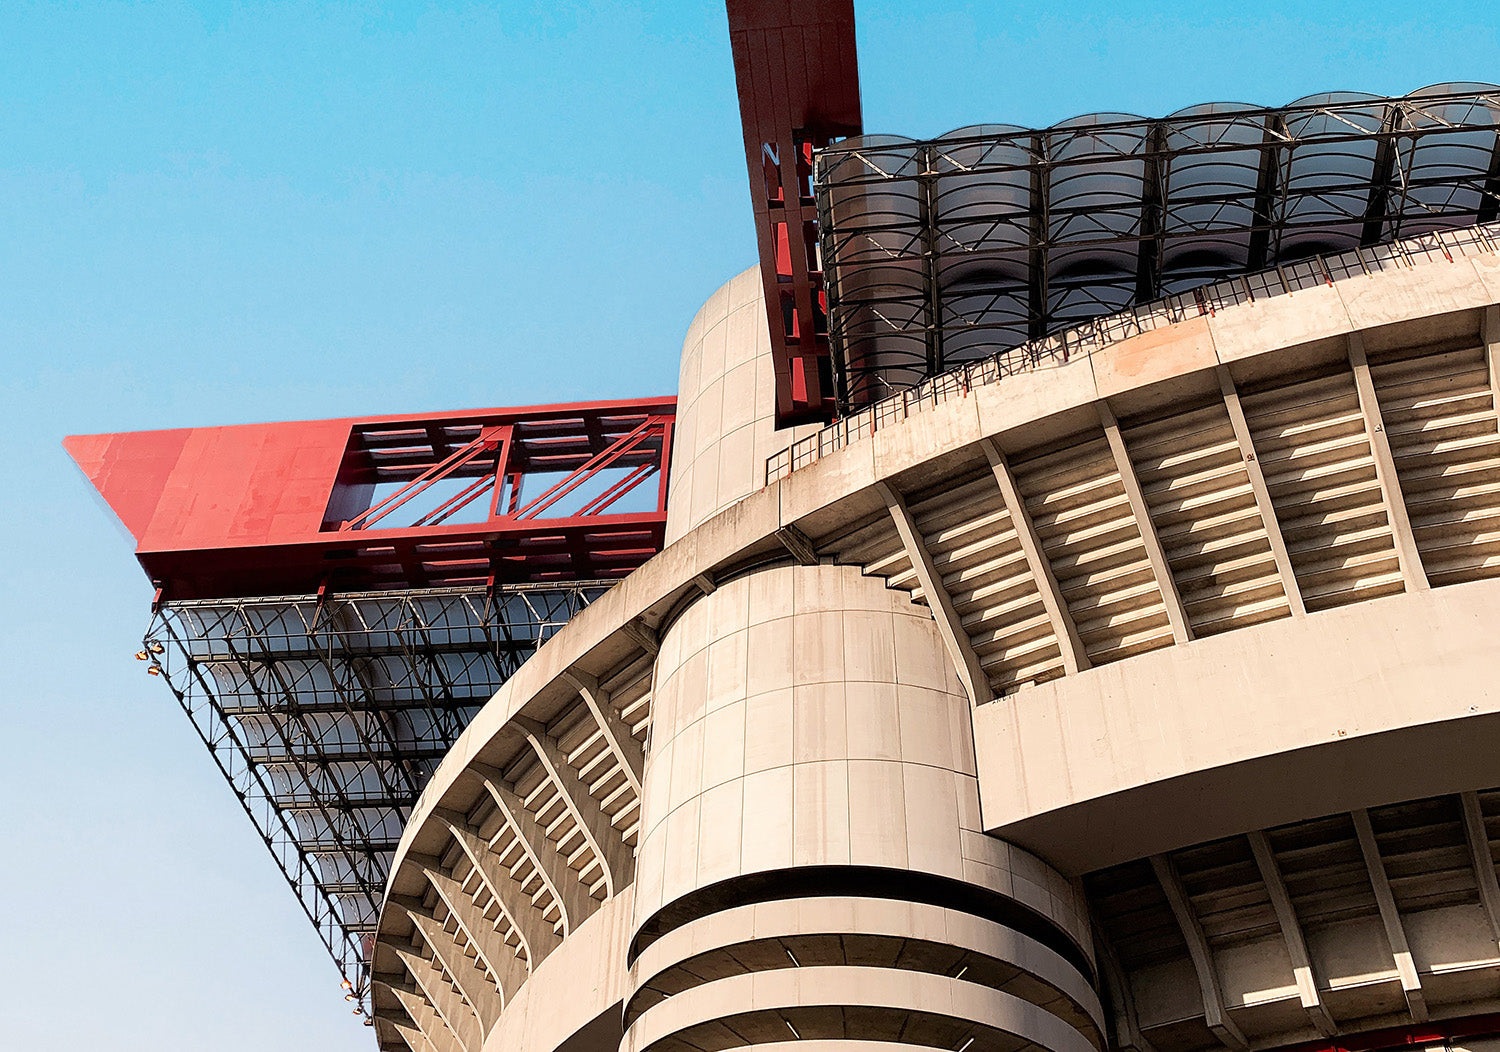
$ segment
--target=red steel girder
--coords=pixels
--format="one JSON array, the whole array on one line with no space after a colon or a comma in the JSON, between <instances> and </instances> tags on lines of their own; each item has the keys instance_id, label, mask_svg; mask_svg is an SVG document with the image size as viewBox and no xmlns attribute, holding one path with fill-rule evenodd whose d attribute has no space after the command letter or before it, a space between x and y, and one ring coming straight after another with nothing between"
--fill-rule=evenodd
<instances>
[{"instance_id":1,"label":"red steel girder","mask_svg":"<svg viewBox=\"0 0 1500 1052\"><path fill-rule=\"evenodd\" d=\"M481 454L498 450L510 440L511 428L504 426L482 427L478 437L461 447L380 502L339 525L340 530L367 529L428 489L435 483L454 475ZM418 519L413 525L421 525L430 518L438 521L467 504L487 481L491 483L504 465L502 459L496 471L488 472L461 493L446 501L437 509ZM436 452L449 447L441 435L441 429L429 429L430 441Z\"/></svg>"},{"instance_id":2,"label":"red steel girder","mask_svg":"<svg viewBox=\"0 0 1500 1052\"><path fill-rule=\"evenodd\" d=\"M138 559L164 600L308 594L314 592L581 580L624 576L661 549L665 529L666 479L675 402L670 399L641 399L401 417L393 416L70 437L63 444L135 539ZM617 512L620 499L654 476L660 478L644 506ZM474 522L452 522L454 516L487 495ZM533 500L521 499L527 478L547 487Z\"/></svg>"},{"instance_id":3,"label":"red steel girder","mask_svg":"<svg viewBox=\"0 0 1500 1052\"><path fill-rule=\"evenodd\" d=\"M642 447L651 437L661 441L670 422L667 417L650 416L631 432L601 450L540 496L511 514L518 519L533 519L606 469ZM598 496L579 510L581 515L595 514L622 496L650 474L661 467L661 463L648 460L634 466L635 470L608 489L609 499L600 505Z\"/></svg>"},{"instance_id":4,"label":"red steel girder","mask_svg":"<svg viewBox=\"0 0 1500 1052\"><path fill-rule=\"evenodd\" d=\"M836 406L827 329L827 300L817 247L818 225L811 184L813 151L835 139L860 134L862 125L852 0L726 0L774 366L777 427L831 419Z\"/></svg>"}]
</instances>

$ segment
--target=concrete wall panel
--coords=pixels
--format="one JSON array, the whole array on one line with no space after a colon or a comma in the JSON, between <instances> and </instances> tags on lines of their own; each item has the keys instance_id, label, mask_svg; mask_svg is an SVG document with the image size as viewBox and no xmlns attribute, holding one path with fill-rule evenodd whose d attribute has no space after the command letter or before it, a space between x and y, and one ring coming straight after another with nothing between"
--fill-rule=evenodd
<instances>
[{"instance_id":1,"label":"concrete wall panel","mask_svg":"<svg viewBox=\"0 0 1500 1052\"><path fill-rule=\"evenodd\" d=\"M1495 780L1492 756L1500 738L1500 691L1492 628L1500 582L1486 581L1378 599L1296 621L1284 619L1064 678L979 708L975 720L985 829L1032 849L1067 872L1076 873L1227 834L1321 814L1447 792Z\"/></svg>"}]
</instances>

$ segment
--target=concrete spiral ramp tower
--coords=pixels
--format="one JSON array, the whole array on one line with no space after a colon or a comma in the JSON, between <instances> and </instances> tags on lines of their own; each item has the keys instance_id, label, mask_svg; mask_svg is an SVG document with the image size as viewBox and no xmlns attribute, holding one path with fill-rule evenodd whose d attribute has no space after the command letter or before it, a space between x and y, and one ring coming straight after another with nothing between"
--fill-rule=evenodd
<instances>
[{"instance_id":1,"label":"concrete spiral ramp tower","mask_svg":"<svg viewBox=\"0 0 1500 1052\"><path fill-rule=\"evenodd\" d=\"M910 598L849 566L792 565L767 568L727 582L683 612L664 636L657 662L652 749L646 772L624 1050L689 1049L804 1040L835 1042L901 1041L931 1047L1007 1047L1015 1041L1061 1050L1102 1047L1103 1014L1089 982L1093 970L1083 905L1063 877L1028 853L982 834L968 700L931 619Z\"/></svg>"},{"instance_id":2,"label":"concrete spiral ramp tower","mask_svg":"<svg viewBox=\"0 0 1500 1052\"><path fill-rule=\"evenodd\" d=\"M645 764L624 1041L625 1052L739 1047L747 1043L904 1041L935 1047L1009 1047L1017 1042L1061 1050L1102 1048L1103 1014L1091 985L1093 970L1085 909L1067 880L1032 855L982 834L969 697L930 613L906 593L837 560L783 550L762 564L724 578L677 610L664 628L654 666L651 745ZM747 271L719 291L696 317L684 346L678 453L687 480L669 501L669 541L691 538L693 529L759 490L765 459L789 438L774 431L770 358L756 271Z\"/></svg>"}]
</instances>

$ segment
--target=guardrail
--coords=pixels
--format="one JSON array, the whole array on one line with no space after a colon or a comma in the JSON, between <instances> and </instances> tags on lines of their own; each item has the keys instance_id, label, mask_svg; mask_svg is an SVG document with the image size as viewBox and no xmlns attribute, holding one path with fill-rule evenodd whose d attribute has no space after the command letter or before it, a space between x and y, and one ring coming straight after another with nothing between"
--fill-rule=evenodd
<instances>
[{"instance_id":1,"label":"guardrail","mask_svg":"<svg viewBox=\"0 0 1500 1052\"><path fill-rule=\"evenodd\" d=\"M965 364L896 393L795 442L766 460L767 486L837 450L926 409L933 408L980 385L998 382L1008 376L1065 364L1138 335L1230 307L1364 275L1418 266L1426 263L1500 252L1500 222L1459 229L1439 231L1329 256L1318 256L1209 284L1110 316L1105 316Z\"/></svg>"}]
</instances>

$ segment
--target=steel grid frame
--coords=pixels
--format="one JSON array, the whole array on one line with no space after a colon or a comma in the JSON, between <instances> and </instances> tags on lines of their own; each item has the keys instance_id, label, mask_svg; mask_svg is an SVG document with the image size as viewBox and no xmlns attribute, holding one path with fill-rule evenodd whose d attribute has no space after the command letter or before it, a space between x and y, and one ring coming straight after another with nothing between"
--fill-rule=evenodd
<instances>
[{"instance_id":1,"label":"steel grid frame","mask_svg":"<svg viewBox=\"0 0 1500 1052\"><path fill-rule=\"evenodd\" d=\"M1500 252L1500 221L1468 227L1431 232L1367 248L1361 246L1335 256L1317 256L1214 282L1115 314L1097 317L1037 339L959 364L861 408L794 442L766 459L765 484L770 485L838 450L954 398L966 397L974 388L1091 355L1118 342L1193 318L1211 316L1220 310L1385 271Z\"/></svg>"},{"instance_id":2,"label":"steel grid frame","mask_svg":"<svg viewBox=\"0 0 1500 1052\"><path fill-rule=\"evenodd\" d=\"M1500 89L1492 85L1438 85L1399 99L1347 94L1317 96L1277 109L1211 103L1156 120L1105 114L1081 117L1041 131L992 126L964 129L927 142L881 135L847 139L820 150L816 164L821 256L829 294L829 327L840 416L960 365L1102 316L1236 275L1437 230L1487 223L1500 213Z\"/></svg>"},{"instance_id":3,"label":"steel grid frame","mask_svg":"<svg viewBox=\"0 0 1500 1052\"><path fill-rule=\"evenodd\" d=\"M676 402L670 397L475 410L451 413L268 423L69 437L64 445L135 538L137 559L157 589L157 603L233 597L298 595L326 590L342 594L388 589L469 588L619 579L662 549Z\"/></svg>"},{"instance_id":4,"label":"steel grid frame","mask_svg":"<svg viewBox=\"0 0 1500 1052\"><path fill-rule=\"evenodd\" d=\"M182 601L157 608L144 639L152 670L165 680L264 842L364 1012L368 991L368 951L394 851L422 786L475 713L546 639L610 586L605 580L484 589L431 589L285 597Z\"/></svg>"}]
</instances>

